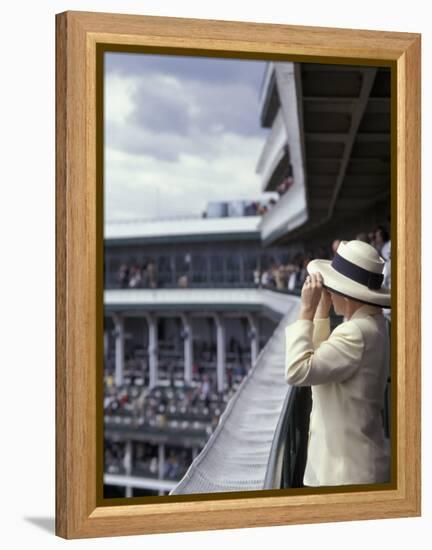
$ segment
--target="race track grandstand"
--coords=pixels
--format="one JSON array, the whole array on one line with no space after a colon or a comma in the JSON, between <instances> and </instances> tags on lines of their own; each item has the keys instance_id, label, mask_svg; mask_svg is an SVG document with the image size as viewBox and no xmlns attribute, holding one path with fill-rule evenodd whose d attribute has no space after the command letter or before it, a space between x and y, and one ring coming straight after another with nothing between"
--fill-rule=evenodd
<instances>
[{"instance_id":1,"label":"race track grandstand","mask_svg":"<svg viewBox=\"0 0 432 550\"><path fill-rule=\"evenodd\" d=\"M242 491L301 486L310 403L309 391L292 388L284 380L284 327L297 318L300 293L310 258L331 258L335 240L360 238L374 243L380 250L389 244L390 200L390 71L383 68L269 62L263 79L257 124L269 129L268 137L255 168L262 180L262 193L272 192L278 197L265 201L246 198L238 201L212 201L202 217L144 220L106 224L104 239L104 498ZM383 421L390 437L390 420L388 416L390 385L383 404ZM342 320L332 316L333 327ZM390 286L390 269L385 283Z\"/></svg>"}]
</instances>

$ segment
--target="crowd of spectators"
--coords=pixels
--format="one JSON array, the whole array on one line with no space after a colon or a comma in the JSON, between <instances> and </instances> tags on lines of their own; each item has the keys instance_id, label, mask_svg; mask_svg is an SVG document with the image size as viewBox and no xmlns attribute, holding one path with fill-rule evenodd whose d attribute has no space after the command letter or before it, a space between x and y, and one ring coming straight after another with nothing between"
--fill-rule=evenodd
<instances>
[{"instance_id":1,"label":"crowd of spectators","mask_svg":"<svg viewBox=\"0 0 432 550\"><path fill-rule=\"evenodd\" d=\"M280 290L300 291L307 275L307 264L313 259L332 259L342 239L336 238L326 246L319 246L316 250L309 249L305 254L301 253L297 253L292 259L292 261L284 264L273 261L267 269L254 271L254 283L257 288L268 288ZM355 239L363 241L375 247L385 261L383 286L390 289L391 277L391 243L389 233L384 225L380 225L367 232L363 232L358 234Z\"/></svg>"},{"instance_id":2,"label":"crowd of spectators","mask_svg":"<svg viewBox=\"0 0 432 550\"><path fill-rule=\"evenodd\" d=\"M275 205L277 201L274 197L257 200L250 200L236 201L220 202L215 204L220 205L220 212L210 214L206 211L202 212L201 218L230 217L263 216ZM293 182L292 177L284 177L277 187L275 193L278 193L279 197L286 192Z\"/></svg>"},{"instance_id":3,"label":"crowd of spectators","mask_svg":"<svg viewBox=\"0 0 432 550\"><path fill-rule=\"evenodd\" d=\"M205 380L212 388L216 388L216 373L217 347L214 341L208 342L204 340L195 340L193 348L192 381L197 384L202 384ZM248 372L251 362L250 347L246 348L240 343L236 337L232 336L227 343L226 352L226 389L236 388ZM159 379L165 380L172 386L184 379L183 348L177 351L173 350L173 343L167 343L159 342L158 361L158 371ZM143 386L149 384L149 371L148 354L141 345L131 345L124 357L124 378L131 386ZM105 372L109 386L113 385L114 381L115 359L114 349L112 347L106 350L104 364Z\"/></svg>"},{"instance_id":4,"label":"crowd of spectators","mask_svg":"<svg viewBox=\"0 0 432 550\"><path fill-rule=\"evenodd\" d=\"M255 287L263 287L294 291L299 290L302 286L307 274L306 266L311 259L331 259L341 239L336 238L325 246L320 246L315 249L309 249L304 253L296 253L289 262L283 263L274 260L264 269L255 269L253 273L253 279ZM155 262L152 258L141 266L135 262L130 265L123 263L117 274L117 286L121 288L157 288L160 284ZM376 248L386 262L384 274L384 286L390 287L391 271L391 243L388 231L384 225L380 225L367 232L359 233L356 238L370 244ZM190 286L188 275L184 274L178 277L177 284L178 288L186 288Z\"/></svg>"},{"instance_id":5,"label":"crowd of spectators","mask_svg":"<svg viewBox=\"0 0 432 550\"><path fill-rule=\"evenodd\" d=\"M126 357L124 383L120 386L114 386L114 357L110 357L105 374L104 405L104 420L105 428L123 429L156 430L166 429L187 434L196 433L207 439L215 429L228 402L234 394L247 372L246 366L248 355L235 338L231 338L227 347L227 354L234 360L226 366L227 383L223 392L217 392L216 373L216 346L203 342L197 349L198 360L193 362L193 381L189 384L184 382L184 367L176 368L173 360L166 364L165 373L168 384L149 388L148 369L147 359L140 354ZM134 450L132 475L141 476L160 476L157 447L145 441L139 445L134 442ZM192 461L190 449L175 449L167 450L163 471L163 479L179 480L184 474ZM106 473L126 474L125 444L106 439L105 444L105 469ZM178 380L174 379L174 371L180 375ZM203 366L212 363L214 367L210 369Z\"/></svg>"},{"instance_id":6,"label":"crowd of spectators","mask_svg":"<svg viewBox=\"0 0 432 550\"><path fill-rule=\"evenodd\" d=\"M216 391L216 378L198 366L196 361L194 367L194 380L190 385L183 382L177 385L157 386L149 390L148 383L144 386L145 378L142 374L138 377L136 362L130 375L125 376L125 383L119 387L114 386L113 373L105 375L104 407L104 428L152 430L168 429L177 432L181 431L189 435L197 432L207 439L215 429L228 402L237 390L245 371L227 367L227 376L229 387L223 392ZM131 475L157 477L161 474L157 447L148 442L134 443L134 452ZM162 477L168 480L179 480L184 474L192 461L191 450L184 448L167 448ZM125 445L110 439L105 439L105 472L115 474L126 474L126 461ZM211 357L212 350L208 349ZM234 384L231 377L235 378Z\"/></svg>"},{"instance_id":7,"label":"crowd of spectators","mask_svg":"<svg viewBox=\"0 0 432 550\"><path fill-rule=\"evenodd\" d=\"M117 275L117 281L120 288L157 288L157 284L156 263L152 260L150 260L141 266L137 263L130 265L125 263L121 264L120 268Z\"/></svg>"},{"instance_id":8,"label":"crowd of spectators","mask_svg":"<svg viewBox=\"0 0 432 550\"><path fill-rule=\"evenodd\" d=\"M175 361L170 361L166 374L168 384L149 388L147 359L138 356L134 357L128 356L125 362L125 370L124 383L120 386L114 386L113 356L105 373L104 406L104 420L105 428L123 429L156 430L166 429L187 434L196 433L207 439L215 429L222 413L247 372L245 363L247 355L235 339L232 337L228 345L229 353L237 360L226 367L227 384L223 392L218 392L216 382L215 347L211 345L203 345L199 356L201 360L193 362L193 381L189 385L184 382L183 364L179 369L171 368ZM131 475L144 476L160 476L157 448L144 441L141 445L134 444L133 470ZM167 453L164 463L163 479L178 480L184 475L192 460L189 449L170 449ZM106 473L124 474L126 470L124 444L106 439L105 444L105 469ZM214 361L213 369L208 369L201 366L208 361ZM174 380L174 371L178 372L180 379Z\"/></svg>"},{"instance_id":9,"label":"crowd of spectators","mask_svg":"<svg viewBox=\"0 0 432 550\"><path fill-rule=\"evenodd\" d=\"M129 383L115 388L110 381L106 379L104 398L104 415L106 427L112 427L134 429L159 429L164 428L168 429L205 432L209 436L217 425L220 416L230 398L235 392L234 387L222 393L216 391L210 377L206 374L199 383L185 384L178 386L157 386L151 389L147 386L139 387Z\"/></svg>"},{"instance_id":10,"label":"crowd of spectators","mask_svg":"<svg viewBox=\"0 0 432 550\"><path fill-rule=\"evenodd\" d=\"M192 454L191 449L181 448L174 446L166 446L166 454L162 470L160 472L158 450L158 446L148 442L134 442L133 446L132 467L129 473L134 476L141 477L159 477L160 474L164 480L179 480L184 474L192 461ZM104 452L105 460L104 468L106 473L123 475L127 473L126 454L126 446L124 442L106 440Z\"/></svg>"},{"instance_id":11,"label":"crowd of spectators","mask_svg":"<svg viewBox=\"0 0 432 550\"><path fill-rule=\"evenodd\" d=\"M115 385L115 356L113 348L107 348L105 359L105 402L104 407L107 422L117 422L115 417L124 416L124 423L138 425L165 425L167 421L181 420L206 424L204 428L217 424L218 417L228 399L237 389L248 372L251 363L250 350L244 348L233 335L227 343L225 372L226 374L225 385L222 391L218 391L216 366L217 358L216 342L194 341L194 359L192 365L192 380L189 385L184 382L184 364L183 349L175 351L173 343L160 342L158 353L158 376L163 386L149 390L149 369L148 356L143 347L130 345L129 351L125 353L123 376L123 385L119 387ZM182 427L190 427L187 423L183 423ZM202 426L195 423L194 428Z\"/></svg>"},{"instance_id":12,"label":"crowd of spectators","mask_svg":"<svg viewBox=\"0 0 432 550\"><path fill-rule=\"evenodd\" d=\"M246 209L247 215L264 216L268 212L277 204L278 200L292 185L294 181L291 175L287 175L289 176L284 177L277 187L276 190L279 196L278 199L273 198L273 197L266 201L261 202L259 201L254 201L247 205Z\"/></svg>"},{"instance_id":13,"label":"crowd of spectators","mask_svg":"<svg viewBox=\"0 0 432 550\"><path fill-rule=\"evenodd\" d=\"M109 441L105 441L104 456L104 469L106 473L111 474L125 474L126 469L124 464L125 460L125 445L120 442L113 441L107 440Z\"/></svg>"}]
</instances>

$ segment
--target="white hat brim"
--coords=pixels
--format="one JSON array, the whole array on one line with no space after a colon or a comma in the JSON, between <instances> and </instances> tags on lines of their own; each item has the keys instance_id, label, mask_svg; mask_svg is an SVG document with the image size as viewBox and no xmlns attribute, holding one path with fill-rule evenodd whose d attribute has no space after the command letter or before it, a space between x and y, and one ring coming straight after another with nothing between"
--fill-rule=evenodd
<instances>
[{"instance_id":1,"label":"white hat brim","mask_svg":"<svg viewBox=\"0 0 432 550\"><path fill-rule=\"evenodd\" d=\"M377 290L369 289L365 286L341 274L332 267L330 260L315 259L310 261L307 265L307 270L309 274L319 272L323 278L323 284L330 289L349 297L369 304L387 308L391 308L391 295L389 289L382 288Z\"/></svg>"}]
</instances>

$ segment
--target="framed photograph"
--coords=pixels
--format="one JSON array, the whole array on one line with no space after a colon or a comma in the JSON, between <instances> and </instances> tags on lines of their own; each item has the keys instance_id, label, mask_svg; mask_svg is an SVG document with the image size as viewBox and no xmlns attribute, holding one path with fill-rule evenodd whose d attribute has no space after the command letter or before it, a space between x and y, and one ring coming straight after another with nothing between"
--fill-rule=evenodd
<instances>
[{"instance_id":1,"label":"framed photograph","mask_svg":"<svg viewBox=\"0 0 432 550\"><path fill-rule=\"evenodd\" d=\"M421 396L420 43L419 34L164 17L66 11L56 16L56 535L67 539L415 516L420 515Z\"/></svg>"}]
</instances>

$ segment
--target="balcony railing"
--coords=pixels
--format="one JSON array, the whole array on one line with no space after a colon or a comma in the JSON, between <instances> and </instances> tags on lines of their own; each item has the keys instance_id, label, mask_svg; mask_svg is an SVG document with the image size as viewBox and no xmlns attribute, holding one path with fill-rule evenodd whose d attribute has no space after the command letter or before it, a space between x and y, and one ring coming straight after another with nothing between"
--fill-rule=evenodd
<instances>
[{"instance_id":1,"label":"balcony railing","mask_svg":"<svg viewBox=\"0 0 432 550\"><path fill-rule=\"evenodd\" d=\"M307 439L310 409L311 408L310 387L291 387L287 394L275 432L269 458L263 489L302 487L302 479L306 461Z\"/></svg>"},{"instance_id":2,"label":"balcony railing","mask_svg":"<svg viewBox=\"0 0 432 550\"><path fill-rule=\"evenodd\" d=\"M261 219L260 228L263 241L273 242L278 236L286 234L300 226L306 222L308 218L308 214L306 204L304 187L295 182L292 186Z\"/></svg>"},{"instance_id":3,"label":"balcony railing","mask_svg":"<svg viewBox=\"0 0 432 550\"><path fill-rule=\"evenodd\" d=\"M262 187L262 192L267 191L268 184L272 177L274 172L285 155L284 147L287 144L288 138L281 110L279 110L263 148L262 152L257 165L256 171L261 175Z\"/></svg>"}]
</instances>

